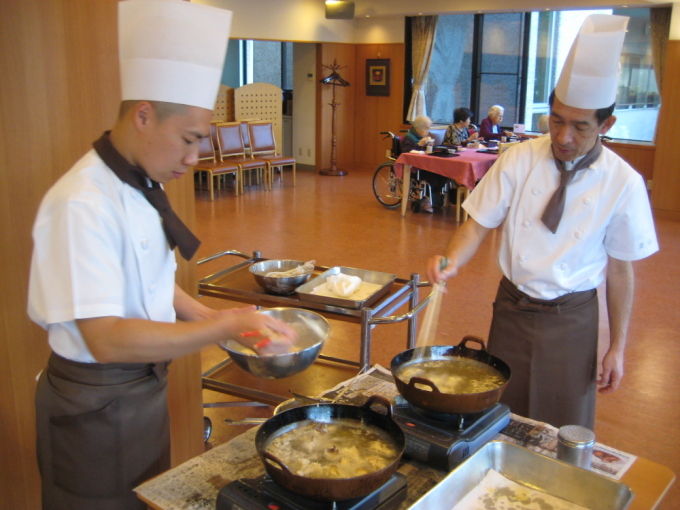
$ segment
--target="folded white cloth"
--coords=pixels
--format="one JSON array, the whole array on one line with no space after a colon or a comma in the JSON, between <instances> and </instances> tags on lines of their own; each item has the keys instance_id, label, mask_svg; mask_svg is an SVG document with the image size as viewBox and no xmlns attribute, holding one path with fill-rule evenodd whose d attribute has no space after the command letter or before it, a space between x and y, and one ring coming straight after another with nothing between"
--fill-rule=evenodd
<instances>
[{"instance_id":1,"label":"folded white cloth","mask_svg":"<svg viewBox=\"0 0 680 510\"><path fill-rule=\"evenodd\" d=\"M343 297L347 297L353 294L358 289L362 282L361 277L349 275L341 273L328 276L325 283L328 290L337 295Z\"/></svg>"}]
</instances>

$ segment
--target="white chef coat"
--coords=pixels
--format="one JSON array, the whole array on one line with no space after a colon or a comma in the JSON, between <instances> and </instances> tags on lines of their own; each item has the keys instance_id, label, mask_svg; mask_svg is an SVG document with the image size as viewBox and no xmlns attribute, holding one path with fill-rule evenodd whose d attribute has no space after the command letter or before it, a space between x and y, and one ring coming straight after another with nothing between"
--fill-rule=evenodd
<instances>
[{"instance_id":1,"label":"white chef coat","mask_svg":"<svg viewBox=\"0 0 680 510\"><path fill-rule=\"evenodd\" d=\"M473 219L486 228L495 228L503 224L499 260L502 273L522 291L535 298L552 299L568 293L596 288L605 278L607 256L626 261L642 259L657 251L658 245L647 192L641 175L605 146L600 156L589 168L579 171L567 187L565 209L556 234L551 233L541 220L544 208L560 182L552 154L550 137L540 137L518 145L501 156L464 203L463 207Z\"/></svg>"},{"instance_id":2,"label":"white chef coat","mask_svg":"<svg viewBox=\"0 0 680 510\"><path fill-rule=\"evenodd\" d=\"M146 319L164 322L174 322L176 318L173 307L176 261L166 239L159 214L139 191L124 183L105 165L94 150L90 150L47 192L40 206L33 230L34 248L30 273L28 312L32 320L48 330L49 343L53 351L63 357L80 362L95 362L76 325L75 319L109 316Z\"/></svg>"}]
</instances>

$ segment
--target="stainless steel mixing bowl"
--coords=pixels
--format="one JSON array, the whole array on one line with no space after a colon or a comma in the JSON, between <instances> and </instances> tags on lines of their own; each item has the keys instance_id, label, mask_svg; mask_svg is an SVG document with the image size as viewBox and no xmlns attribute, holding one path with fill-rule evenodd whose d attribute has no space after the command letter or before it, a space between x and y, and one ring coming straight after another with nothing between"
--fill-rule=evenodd
<instances>
[{"instance_id":1,"label":"stainless steel mixing bowl","mask_svg":"<svg viewBox=\"0 0 680 510\"><path fill-rule=\"evenodd\" d=\"M296 352L262 356L232 339L220 343L221 347L228 352L232 360L241 368L256 376L264 378L280 378L290 376L305 369L315 361L330 331L330 327L327 320L321 315L315 312L295 308L280 307L268 309L261 309L260 313L268 314L288 324L297 331L298 337L295 343Z\"/></svg>"},{"instance_id":2,"label":"stainless steel mixing bowl","mask_svg":"<svg viewBox=\"0 0 680 510\"><path fill-rule=\"evenodd\" d=\"M297 287L308 281L312 273L311 271L301 275L289 277L272 277L266 276L267 273L275 271L286 271L304 264L303 261L280 259L274 259L257 262L251 265L249 269L260 286L268 292L281 295L285 295L292 294Z\"/></svg>"}]
</instances>

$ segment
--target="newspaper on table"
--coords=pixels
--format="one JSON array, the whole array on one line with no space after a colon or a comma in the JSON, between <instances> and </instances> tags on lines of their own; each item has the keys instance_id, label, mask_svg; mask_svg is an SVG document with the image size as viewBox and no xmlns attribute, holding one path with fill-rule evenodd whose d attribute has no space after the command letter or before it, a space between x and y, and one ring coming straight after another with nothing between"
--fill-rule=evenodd
<instances>
[{"instance_id":1,"label":"newspaper on table","mask_svg":"<svg viewBox=\"0 0 680 510\"><path fill-rule=\"evenodd\" d=\"M364 403L367 397L377 394L391 400L399 394L394 384L391 372L380 365L374 365L369 370L343 382L323 394L323 397L356 405L360 405ZM557 442L557 428L547 423L534 420L511 413L511 421L496 439L502 440L516 444L549 457L556 458ZM619 480L638 457L596 442L593 450L592 471Z\"/></svg>"},{"instance_id":2,"label":"newspaper on table","mask_svg":"<svg viewBox=\"0 0 680 510\"><path fill-rule=\"evenodd\" d=\"M135 488L137 495L153 508L167 510L214 510L217 495L221 488L230 482L241 478L256 478L264 473L264 468L255 448L255 435L258 428L252 428L239 436L177 466ZM369 396L378 395L391 400L398 395L391 372L380 365L376 365L318 396L340 403L363 405ZM497 438L521 445L545 455L554 457L556 450L556 429L548 424L513 415L511 422ZM406 510L422 496L439 483L448 473L410 459L405 459L397 470L408 478L406 499L402 501L397 510ZM594 450L593 467L595 471L619 479L637 457L597 443Z\"/></svg>"}]
</instances>

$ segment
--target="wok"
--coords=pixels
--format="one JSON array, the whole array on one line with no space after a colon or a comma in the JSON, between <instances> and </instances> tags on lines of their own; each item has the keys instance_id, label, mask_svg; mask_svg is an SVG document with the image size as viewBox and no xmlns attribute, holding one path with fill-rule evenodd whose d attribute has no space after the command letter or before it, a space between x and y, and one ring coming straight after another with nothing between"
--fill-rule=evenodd
<instances>
[{"instance_id":1,"label":"wok","mask_svg":"<svg viewBox=\"0 0 680 510\"><path fill-rule=\"evenodd\" d=\"M405 447L405 439L402 431L391 418L391 407L386 399L374 395L362 406L328 403L322 403L290 409L280 413L267 420L259 429L256 436L256 448L270 477L283 487L295 493L314 499L324 501L340 501L365 496L384 484L397 469ZM358 421L362 425L374 426L386 432L396 442L399 454L391 464L375 472L349 478L313 478L294 474L282 461L266 451L267 446L277 436L294 428L307 420L330 424L337 419L349 419ZM371 406L378 403L388 409L385 415L372 410Z\"/></svg>"},{"instance_id":2,"label":"wok","mask_svg":"<svg viewBox=\"0 0 680 510\"><path fill-rule=\"evenodd\" d=\"M398 391L408 402L416 407L430 411L453 414L466 414L477 413L487 409L498 402L510 378L510 369L506 363L486 351L482 340L472 336L465 336L457 346L435 346L419 347L405 351L395 356L391 362L391 369ZM505 380L504 384L491 390L478 393L449 393L441 392L433 382L428 379L420 377L413 377L407 382L402 381L397 375L400 369L408 365L429 361L450 359L456 357L463 357L473 359L491 366L499 372ZM478 344L481 348L475 349L466 346L470 342Z\"/></svg>"}]
</instances>

